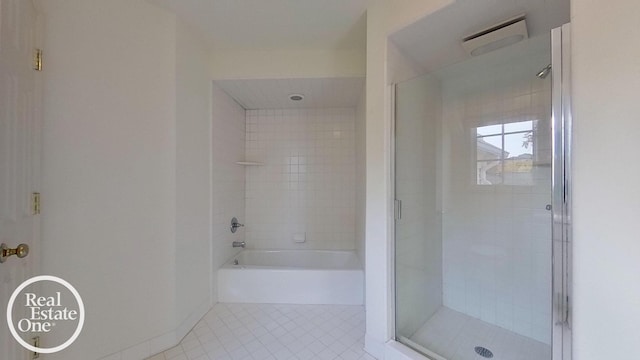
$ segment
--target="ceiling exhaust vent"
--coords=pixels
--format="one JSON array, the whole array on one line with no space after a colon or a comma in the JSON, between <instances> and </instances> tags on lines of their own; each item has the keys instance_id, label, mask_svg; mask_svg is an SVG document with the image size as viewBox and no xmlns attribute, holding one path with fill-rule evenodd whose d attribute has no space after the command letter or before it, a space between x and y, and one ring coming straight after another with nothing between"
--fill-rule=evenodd
<instances>
[{"instance_id":1,"label":"ceiling exhaust vent","mask_svg":"<svg viewBox=\"0 0 640 360\"><path fill-rule=\"evenodd\" d=\"M472 56L477 56L511 45L528 38L528 33L524 14L522 14L465 37L462 43L463 48Z\"/></svg>"}]
</instances>

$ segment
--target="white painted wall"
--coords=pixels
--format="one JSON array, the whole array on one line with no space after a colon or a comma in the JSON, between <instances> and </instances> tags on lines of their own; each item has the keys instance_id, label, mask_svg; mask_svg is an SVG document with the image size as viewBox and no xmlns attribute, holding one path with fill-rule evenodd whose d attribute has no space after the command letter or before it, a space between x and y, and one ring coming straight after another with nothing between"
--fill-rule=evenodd
<instances>
[{"instance_id":1,"label":"white painted wall","mask_svg":"<svg viewBox=\"0 0 640 360\"><path fill-rule=\"evenodd\" d=\"M640 111L637 94L640 87L640 48L631 40L640 37L640 30L636 17L640 10L640 3L631 0L619 1L607 6L595 1L573 0L572 5L572 30L574 133L575 138L574 159L574 351L576 360L592 360L605 358L630 359L635 357L640 336L640 246L639 235L640 193L638 183L640 164L635 160L640 129Z\"/></svg>"},{"instance_id":2,"label":"white painted wall","mask_svg":"<svg viewBox=\"0 0 640 360\"><path fill-rule=\"evenodd\" d=\"M179 20L176 25L176 159L176 236L175 243L176 281L176 313L177 337L182 338L208 310L211 304L210 280L211 259L210 252L211 226L210 195L212 190L210 169L211 163L211 99L210 62L211 58L204 41Z\"/></svg>"},{"instance_id":3,"label":"white painted wall","mask_svg":"<svg viewBox=\"0 0 640 360\"><path fill-rule=\"evenodd\" d=\"M83 332L76 342L64 351L48 357L52 359L98 358L172 331L175 323L175 230L176 172L175 151L175 65L175 17L144 2L120 0L110 1L54 0L42 2L45 12L45 51L47 55L44 87L43 202L42 217L43 273L60 276L75 286L83 297L87 313Z\"/></svg>"},{"instance_id":4,"label":"white painted wall","mask_svg":"<svg viewBox=\"0 0 640 360\"><path fill-rule=\"evenodd\" d=\"M247 223L245 212L245 167L235 162L245 160L245 110L217 86L213 83L212 106L212 129L209 133L212 139L212 177L213 181L212 192L212 204L213 216L211 248L212 267L211 271L213 275L211 280L213 295L213 302L217 302L217 270L228 260L242 249L232 247L233 241L245 241L246 228L239 228L236 233L231 233L230 228L231 218L236 217L240 223Z\"/></svg>"},{"instance_id":5,"label":"white painted wall","mask_svg":"<svg viewBox=\"0 0 640 360\"><path fill-rule=\"evenodd\" d=\"M390 83L398 83L415 78L426 73L426 71L417 63L410 58L399 49L396 44L391 41L389 41L387 45L387 52L388 78Z\"/></svg>"},{"instance_id":6,"label":"white painted wall","mask_svg":"<svg viewBox=\"0 0 640 360\"><path fill-rule=\"evenodd\" d=\"M362 77L365 75L365 66L366 60L364 51L360 49L352 50L230 50L215 53L212 65L214 79L275 79L308 78Z\"/></svg>"},{"instance_id":7,"label":"white painted wall","mask_svg":"<svg viewBox=\"0 0 640 360\"><path fill-rule=\"evenodd\" d=\"M209 58L199 39L170 14L143 1L137 2L113 1L44 1L47 68L45 73L43 199L43 254L43 272L63 277L77 287L84 300L87 316L82 334L74 344L63 352L48 356L53 359L92 358L142 359L176 344L211 304L209 243L210 234L210 101ZM56 339L43 337L43 345L53 344Z\"/></svg>"},{"instance_id":8,"label":"white painted wall","mask_svg":"<svg viewBox=\"0 0 640 360\"><path fill-rule=\"evenodd\" d=\"M247 247L262 249L300 249L355 250L355 110L351 108L341 109L323 109L276 109L247 111L246 155L249 160L261 162L261 166L247 167L246 177ZM306 236L305 243L295 243L294 236Z\"/></svg>"},{"instance_id":9,"label":"white painted wall","mask_svg":"<svg viewBox=\"0 0 640 360\"><path fill-rule=\"evenodd\" d=\"M364 85L355 112L355 158L356 164L355 191L356 195L355 204L355 244L358 256L364 269L366 261L365 251L366 247L365 225L366 209L366 95Z\"/></svg>"}]
</instances>

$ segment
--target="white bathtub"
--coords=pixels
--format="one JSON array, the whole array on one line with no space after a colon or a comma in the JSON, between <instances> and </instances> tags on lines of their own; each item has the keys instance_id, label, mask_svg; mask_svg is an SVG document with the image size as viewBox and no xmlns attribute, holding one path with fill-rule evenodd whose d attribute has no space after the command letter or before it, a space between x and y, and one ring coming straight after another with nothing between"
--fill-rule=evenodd
<instances>
[{"instance_id":1,"label":"white bathtub","mask_svg":"<svg viewBox=\"0 0 640 360\"><path fill-rule=\"evenodd\" d=\"M218 296L220 302L239 303L277 303L300 304L338 304L359 305L363 304L364 288L364 274L356 253L351 251L293 250L244 250L218 270Z\"/></svg>"}]
</instances>

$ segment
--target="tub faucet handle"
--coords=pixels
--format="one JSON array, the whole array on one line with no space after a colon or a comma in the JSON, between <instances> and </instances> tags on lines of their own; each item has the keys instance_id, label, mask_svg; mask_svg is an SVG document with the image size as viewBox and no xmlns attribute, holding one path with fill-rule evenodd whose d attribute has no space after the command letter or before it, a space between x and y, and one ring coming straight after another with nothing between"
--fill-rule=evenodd
<instances>
[{"instance_id":1,"label":"tub faucet handle","mask_svg":"<svg viewBox=\"0 0 640 360\"><path fill-rule=\"evenodd\" d=\"M239 223L239 222L236 217L233 217L231 221L231 225L230 229L232 233L235 233L239 227L244 227L244 224Z\"/></svg>"},{"instance_id":2,"label":"tub faucet handle","mask_svg":"<svg viewBox=\"0 0 640 360\"><path fill-rule=\"evenodd\" d=\"M245 248L246 244L244 241L234 241L232 245L235 248L240 247Z\"/></svg>"}]
</instances>

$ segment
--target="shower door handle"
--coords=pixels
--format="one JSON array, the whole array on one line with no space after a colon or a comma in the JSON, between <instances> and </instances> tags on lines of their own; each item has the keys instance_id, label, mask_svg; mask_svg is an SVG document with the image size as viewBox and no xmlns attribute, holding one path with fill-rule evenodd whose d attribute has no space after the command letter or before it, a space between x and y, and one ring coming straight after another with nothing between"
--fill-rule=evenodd
<instances>
[{"instance_id":1,"label":"shower door handle","mask_svg":"<svg viewBox=\"0 0 640 360\"><path fill-rule=\"evenodd\" d=\"M399 220L402 219L402 202L401 200L395 199L394 202L394 216L395 220Z\"/></svg>"}]
</instances>

